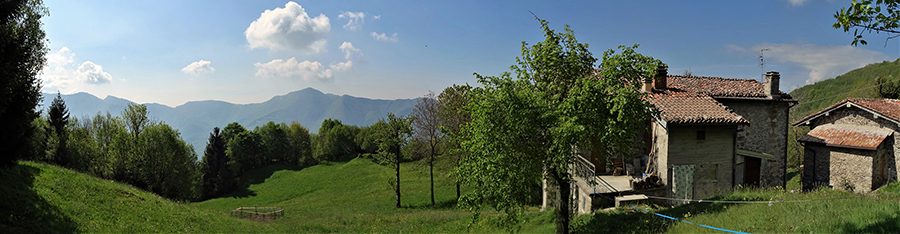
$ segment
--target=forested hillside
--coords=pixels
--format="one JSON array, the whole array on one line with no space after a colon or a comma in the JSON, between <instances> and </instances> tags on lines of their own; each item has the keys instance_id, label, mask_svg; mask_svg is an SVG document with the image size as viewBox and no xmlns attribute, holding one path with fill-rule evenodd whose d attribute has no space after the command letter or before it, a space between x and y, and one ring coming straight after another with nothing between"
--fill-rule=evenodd
<instances>
[{"instance_id":1,"label":"forested hillside","mask_svg":"<svg viewBox=\"0 0 900 234\"><path fill-rule=\"evenodd\" d=\"M799 100L799 104L791 109L791 121L795 121L799 119L849 97L879 98L876 78L881 77L891 82L897 82L900 77L900 59L893 62L885 61L881 63L870 64L864 67L856 69L839 76L795 89L790 94L794 99Z\"/></svg>"}]
</instances>

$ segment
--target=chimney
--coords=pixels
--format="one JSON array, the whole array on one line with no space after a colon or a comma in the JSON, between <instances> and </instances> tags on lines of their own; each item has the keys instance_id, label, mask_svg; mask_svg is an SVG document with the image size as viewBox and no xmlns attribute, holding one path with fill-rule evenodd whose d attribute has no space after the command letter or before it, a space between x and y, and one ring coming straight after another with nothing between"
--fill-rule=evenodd
<instances>
[{"instance_id":1,"label":"chimney","mask_svg":"<svg viewBox=\"0 0 900 234\"><path fill-rule=\"evenodd\" d=\"M656 75L653 83L654 89L658 89L663 90L667 88L667 66L664 64L662 64L658 66Z\"/></svg>"},{"instance_id":2,"label":"chimney","mask_svg":"<svg viewBox=\"0 0 900 234\"><path fill-rule=\"evenodd\" d=\"M641 92L652 92L652 83L653 79L649 77L642 77L643 87L642 85Z\"/></svg>"},{"instance_id":3,"label":"chimney","mask_svg":"<svg viewBox=\"0 0 900 234\"><path fill-rule=\"evenodd\" d=\"M775 98L778 96L779 88L780 76L779 72L775 71L768 71L765 75L765 82L764 86L765 90L764 91L767 97L771 98Z\"/></svg>"}]
</instances>

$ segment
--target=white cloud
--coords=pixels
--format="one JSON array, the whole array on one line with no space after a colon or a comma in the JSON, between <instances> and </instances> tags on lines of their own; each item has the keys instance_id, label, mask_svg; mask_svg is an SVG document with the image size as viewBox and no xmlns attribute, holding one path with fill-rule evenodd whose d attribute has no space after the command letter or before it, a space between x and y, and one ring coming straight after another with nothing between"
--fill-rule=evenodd
<instances>
[{"instance_id":1,"label":"white cloud","mask_svg":"<svg viewBox=\"0 0 900 234\"><path fill-rule=\"evenodd\" d=\"M808 1L809 0L788 0L788 2L789 2L794 6L800 6L804 4L804 3Z\"/></svg>"},{"instance_id":2,"label":"white cloud","mask_svg":"<svg viewBox=\"0 0 900 234\"><path fill-rule=\"evenodd\" d=\"M89 61L85 61L87 62L82 63L75 72L76 80L81 81L92 84L101 84L108 83L112 80L112 76L108 73L103 71L102 66L101 66Z\"/></svg>"},{"instance_id":3,"label":"white cloud","mask_svg":"<svg viewBox=\"0 0 900 234\"><path fill-rule=\"evenodd\" d=\"M333 77L332 70L324 68L322 64L316 61L308 61L297 62L296 58L292 57L286 61L282 59L276 59L264 64L257 62L255 65L258 70L255 76L260 77L298 77L306 81L314 79L324 81L331 80Z\"/></svg>"},{"instance_id":4,"label":"white cloud","mask_svg":"<svg viewBox=\"0 0 900 234\"><path fill-rule=\"evenodd\" d=\"M346 62L333 63L329 65L330 69L336 71L346 71L351 69L353 65L353 63L351 60L347 60Z\"/></svg>"},{"instance_id":5,"label":"white cloud","mask_svg":"<svg viewBox=\"0 0 900 234\"><path fill-rule=\"evenodd\" d=\"M91 84L100 84L109 83L114 79L111 75L103 70L101 66L89 61L83 62L76 67L75 58L75 54L68 47L63 47L59 51L47 55L47 63L42 71L41 78L45 88L53 87L68 90L71 86L84 83Z\"/></svg>"},{"instance_id":6,"label":"white cloud","mask_svg":"<svg viewBox=\"0 0 900 234\"><path fill-rule=\"evenodd\" d=\"M376 15L372 17L375 19L380 19L381 17L381 15Z\"/></svg>"},{"instance_id":7,"label":"white cloud","mask_svg":"<svg viewBox=\"0 0 900 234\"><path fill-rule=\"evenodd\" d=\"M832 78L854 69L862 67L868 64L885 61L890 59L889 57L880 52L868 50L848 45L838 46L821 46L809 44L761 44L748 48L731 45L726 45L726 49L732 51L748 53L757 53L763 49L770 49L764 52L766 61L772 61L792 64L797 65L809 71L804 84L811 84L826 79Z\"/></svg>"},{"instance_id":8,"label":"white cloud","mask_svg":"<svg viewBox=\"0 0 900 234\"><path fill-rule=\"evenodd\" d=\"M396 33L392 34L390 37L388 36L384 33L379 34L375 32L372 32L371 35L375 40L384 41L397 42L399 41L398 34Z\"/></svg>"},{"instance_id":9,"label":"white cloud","mask_svg":"<svg viewBox=\"0 0 900 234\"><path fill-rule=\"evenodd\" d=\"M339 16L339 18L346 18L349 20L347 24L342 27L349 30L356 30L360 28L365 21L366 14L362 12L342 12Z\"/></svg>"},{"instance_id":10,"label":"white cloud","mask_svg":"<svg viewBox=\"0 0 900 234\"><path fill-rule=\"evenodd\" d=\"M252 22L245 32L245 35L251 49L260 48L267 48L271 50L296 50L311 53L318 53L324 50L327 42L323 37L330 32L331 25L328 17L322 14L314 18L310 18L303 8L297 3L291 1L286 3L284 8L276 8L273 10L267 10L261 14L259 18Z\"/></svg>"},{"instance_id":11,"label":"white cloud","mask_svg":"<svg viewBox=\"0 0 900 234\"><path fill-rule=\"evenodd\" d=\"M200 75L214 72L215 70L211 65L211 61L199 60L201 61L191 63L182 69L182 72L195 76L200 76Z\"/></svg>"},{"instance_id":12,"label":"white cloud","mask_svg":"<svg viewBox=\"0 0 900 234\"><path fill-rule=\"evenodd\" d=\"M345 55L345 59L350 60L353 55L358 55L356 56L361 58L362 54L359 49L354 47L352 43L344 41L342 44L339 48Z\"/></svg>"}]
</instances>

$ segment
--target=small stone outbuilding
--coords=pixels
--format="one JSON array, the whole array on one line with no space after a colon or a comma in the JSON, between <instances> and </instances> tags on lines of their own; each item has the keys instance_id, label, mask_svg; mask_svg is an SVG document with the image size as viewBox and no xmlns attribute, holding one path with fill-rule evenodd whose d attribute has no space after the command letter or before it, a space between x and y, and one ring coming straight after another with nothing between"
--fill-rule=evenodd
<instances>
[{"instance_id":1,"label":"small stone outbuilding","mask_svg":"<svg viewBox=\"0 0 900 234\"><path fill-rule=\"evenodd\" d=\"M804 147L803 171L802 182L804 190L827 186L837 189L861 192L869 192L897 179L897 167L900 162L896 155L898 151L897 133L900 128L900 100L890 99L849 98L844 100L793 123L794 126L810 126L810 132L798 140Z\"/></svg>"}]
</instances>

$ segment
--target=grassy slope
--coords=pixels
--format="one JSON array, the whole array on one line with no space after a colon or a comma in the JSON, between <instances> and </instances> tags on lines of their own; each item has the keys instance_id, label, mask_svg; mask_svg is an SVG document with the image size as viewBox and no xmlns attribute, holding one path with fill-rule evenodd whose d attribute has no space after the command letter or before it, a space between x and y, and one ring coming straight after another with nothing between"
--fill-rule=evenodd
<instances>
[{"instance_id":1,"label":"grassy slope","mask_svg":"<svg viewBox=\"0 0 900 234\"><path fill-rule=\"evenodd\" d=\"M639 205L640 207L685 220L710 226L745 232L762 233L896 233L900 232L900 194L892 194L878 196L794 203L752 204L724 204L696 203L672 208L655 206ZM593 215L582 215L575 220L575 231L583 233L722 233L714 230L690 224L665 219L629 208L622 208L609 212L599 212ZM855 193L822 189L809 193L792 192L788 190L770 189L739 189L730 195L712 198L716 200L759 201L767 201L781 199L785 201L826 199L861 196ZM894 183L879 190L879 193L895 192L900 191L900 183Z\"/></svg>"},{"instance_id":2,"label":"grassy slope","mask_svg":"<svg viewBox=\"0 0 900 234\"><path fill-rule=\"evenodd\" d=\"M230 217L223 214L210 212L187 205L173 202L150 193L138 190L130 186L100 179L47 164L28 162L21 162L11 170L0 172L0 176L3 186L0 190L0 233L18 233L22 232L41 233L100 232L112 233L125 232L227 232L272 231L271 227L257 223Z\"/></svg>"},{"instance_id":3,"label":"grassy slope","mask_svg":"<svg viewBox=\"0 0 900 234\"><path fill-rule=\"evenodd\" d=\"M389 168L378 165L366 159L355 159L349 162L315 166L303 169L286 166L274 166L253 171L244 177L251 178L246 187L223 197L193 204L215 213L224 214L239 206L277 206L285 208L285 216L267 223L278 230L290 232L423 232L454 233L465 232L472 216L470 212L455 208L455 187L443 173L436 173L435 192L436 207L432 208L430 202L428 168L414 163L401 164L401 187L403 208L395 209L395 196L388 184L394 172ZM552 232L553 226L549 219L549 215L532 212L527 217L530 222L523 227L525 232ZM488 213L488 218L474 226L472 232L502 232L506 229L491 225L496 213Z\"/></svg>"},{"instance_id":4,"label":"grassy slope","mask_svg":"<svg viewBox=\"0 0 900 234\"><path fill-rule=\"evenodd\" d=\"M791 120L794 121L831 105L849 97L865 97L872 98L877 97L877 89L871 87L875 84L874 79L879 76L885 77L896 82L900 77L900 59L893 62L884 61L886 62L871 64L866 66L846 73L842 75L798 88L789 93L791 96L800 101L799 105L791 108Z\"/></svg>"}]
</instances>

